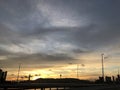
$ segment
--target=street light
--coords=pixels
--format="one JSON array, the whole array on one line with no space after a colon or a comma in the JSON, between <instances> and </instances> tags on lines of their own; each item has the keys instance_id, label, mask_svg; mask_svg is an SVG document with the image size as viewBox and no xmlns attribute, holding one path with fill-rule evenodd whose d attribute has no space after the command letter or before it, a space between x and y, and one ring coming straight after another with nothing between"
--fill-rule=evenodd
<instances>
[{"instance_id":1,"label":"street light","mask_svg":"<svg viewBox=\"0 0 120 90\"><path fill-rule=\"evenodd\" d=\"M79 79L79 70L80 64L72 63L68 63L69 65L76 64L76 72L75 75L76 73L76 78ZM80 65L83 67L86 65L82 64Z\"/></svg>"},{"instance_id":2,"label":"street light","mask_svg":"<svg viewBox=\"0 0 120 90\"><path fill-rule=\"evenodd\" d=\"M17 78L17 82L19 82L19 77L21 66L21 64L19 64L18 73Z\"/></svg>"},{"instance_id":3,"label":"street light","mask_svg":"<svg viewBox=\"0 0 120 90\"><path fill-rule=\"evenodd\" d=\"M104 81L104 54L101 54L102 60L102 73L103 83Z\"/></svg>"}]
</instances>

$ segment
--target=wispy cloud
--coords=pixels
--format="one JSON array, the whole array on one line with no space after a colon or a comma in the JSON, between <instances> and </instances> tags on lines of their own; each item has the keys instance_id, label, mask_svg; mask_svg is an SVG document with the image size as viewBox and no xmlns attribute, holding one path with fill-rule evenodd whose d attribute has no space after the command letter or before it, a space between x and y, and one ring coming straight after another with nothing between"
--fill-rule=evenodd
<instances>
[{"instance_id":1,"label":"wispy cloud","mask_svg":"<svg viewBox=\"0 0 120 90\"><path fill-rule=\"evenodd\" d=\"M9 67L16 67L15 63L20 63L25 62L27 67L27 64L31 64L36 65L39 63L53 63L57 64L62 63L68 63L72 62L83 63L86 67L86 63L90 63L91 60L94 59L93 61L98 60L98 56L95 54L106 53L119 58L119 54L120 28L120 18L119 7L120 1L118 0L113 1L113 0L98 1L94 0L68 0L70 1L60 0L19 0L13 1L15 0L8 1L10 0L0 0L0 13L1 11L0 18L0 61L1 65Z\"/></svg>"}]
</instances>

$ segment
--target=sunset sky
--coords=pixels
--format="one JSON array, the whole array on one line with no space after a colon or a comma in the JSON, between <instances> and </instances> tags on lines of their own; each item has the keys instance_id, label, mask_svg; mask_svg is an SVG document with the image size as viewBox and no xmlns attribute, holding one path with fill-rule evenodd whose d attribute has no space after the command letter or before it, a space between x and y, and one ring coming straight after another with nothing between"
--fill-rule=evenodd
<instances>
[{"instance_id":1,"label":"sunset sky","mask_svg":"<svg viewBox=\"0 0 120 90\"><path fill-rule=\"evenodd\" d=\"M40 78L38 77L45 78L59 78L61 73L63 78L76 78L77 67L78 67L79 77L81 79L97 79L101 74L101 54L104 53L105 59L104 58L105 71L105 75L111 76L114 75L116 76L118 74L118 70L120 66L120 0L0 0L0 66L4 71L8 71L8 80L13 79L15 80L17 75L19 65L21 65L20 76L30 75L29 74L33 75L33 79Z\"/></svg>"}]
</instances>

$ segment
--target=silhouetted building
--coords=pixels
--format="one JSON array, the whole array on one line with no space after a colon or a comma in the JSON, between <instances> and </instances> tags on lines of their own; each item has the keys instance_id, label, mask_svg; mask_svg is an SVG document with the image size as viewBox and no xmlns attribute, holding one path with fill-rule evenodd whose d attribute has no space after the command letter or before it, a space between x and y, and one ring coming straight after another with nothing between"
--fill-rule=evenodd
<instances>
[{"instance_id":1,"label":"silhouetted building","mask_svg":"<svg viewBox=\"0 0 120 90\"><path fill-rule=\"evenodd\" d=\"M112 76L112 81L115 82L115 78L116 77Z\"/></svg>"},{"instance_id":2,"label":"silhouetted building","mask_svg":"<svg viewBox=\"0 0 120 90\"><path fill-rule=\"evenodd\" d=\"M0 83L1 83L5 82L7 74L7 71L4 72L4 70L3 72L1 68L0 70Z\"/></svg>"},{"instance_id":3,"label":"silhouetted building","mask_svg":"<svg viewBox=\"0 0 120 90\"><path fill-rule=\"evenodd\" d=\"M100 78L96 80L95 83L104 83L104 78L102 77L98 77Z\"/></svg>"},{"instance_id":4,"label":"silhouetted building","mask_svg":"<svg viewBox=\"0 0 120 90\"><path fill-rule=\"evenodd\" d=\"M111 83L112 82L111 77L107 76L105 78L106 83Z\"/></svg>"},{"instance_id":5,"label":"silhouetted building","mask_svg":"<svg viewBox=\"0 0 120 90\"><path fill-rule=\"evenodd\" d=\"M103 77L99 77L99 82L103 83L104 82L104 78Z\"/></svg>"},{"instance_id":6,"label":"silhouetted building","mask_svg":"<svg viewBox=\"0 0 120 90\"><path fill-rule=\"evenodd\" d=\"M120 75L117 75L116 82L119 83L120 83Z\"/></svg>"},{"instance_id":7,"label":"silhouetted building","mask_svg":"<svg viewBox=\"0 0 120 90\"><path fill-rule=\"evenodd\" d=\"M29 74L28 79L28 81L30 81L32 76Z\"/></svg>"}]
</instances>

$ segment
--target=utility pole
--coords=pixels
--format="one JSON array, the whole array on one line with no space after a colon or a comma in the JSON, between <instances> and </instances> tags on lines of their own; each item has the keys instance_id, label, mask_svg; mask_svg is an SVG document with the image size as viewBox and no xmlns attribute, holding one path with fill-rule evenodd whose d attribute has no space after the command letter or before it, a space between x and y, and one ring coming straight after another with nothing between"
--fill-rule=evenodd
<instances>
[{"instance_id":1,"label":"utility pole","mask_svg":"<svg viewBox=\"0 0 120 90\"><path fill-rule=\"evenodd\" d=\"M102 60L102 73L103 83L104 81L104 54L101 54Z\"/></svg>"},{"instance_id":2,"label":"utility pole","mask_svg":"<svg viewBox=\"0 0 120 90\"><path fill-rule=\"evenodd\" d=\"M118 76L119 74L119 67L118 69Z\"/></svg>"},{"instance_id":3,"label":"utility pole","mask_svg":"<svg viewBox=\"0 0 120 90\"><path fill-rule=\"evenodd\" d=\"M17 82L19 82L19 76L20 72L21 64L19 64L18 73L17 78Z\"/></svg>"}]
</instances>

